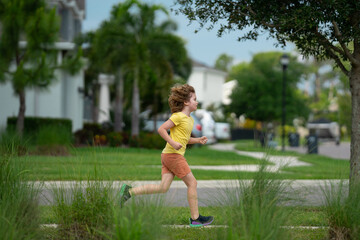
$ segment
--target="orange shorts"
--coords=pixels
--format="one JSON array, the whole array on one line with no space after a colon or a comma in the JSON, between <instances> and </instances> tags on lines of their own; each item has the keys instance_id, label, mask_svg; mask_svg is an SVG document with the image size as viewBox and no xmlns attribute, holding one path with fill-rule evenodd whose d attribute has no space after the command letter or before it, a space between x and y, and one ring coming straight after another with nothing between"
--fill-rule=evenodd
<instances>
[{"instance_id":1,"label":"orange shorts","mask_svg":"<svg viewBox=\"0 0 360 240\"><path fill-rule=\"evenodd\" d=\"M181 155L176 153L163 153L162 155L161 153L162 171L162 175L166 173L171 173L181 179L191 172L190 168L184 156Z\"/></svg>"}]
</instances>

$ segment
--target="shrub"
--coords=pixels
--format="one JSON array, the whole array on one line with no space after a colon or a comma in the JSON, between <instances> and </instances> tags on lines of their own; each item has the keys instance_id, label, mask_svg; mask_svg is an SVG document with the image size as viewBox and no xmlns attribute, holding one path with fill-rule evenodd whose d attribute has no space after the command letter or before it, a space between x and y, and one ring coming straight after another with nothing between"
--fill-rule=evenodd
<instances>
[{"instance_id":1,"label":"shrub","mask_svg":"<svg viewBox=\"0 0 360 240\"><path fill-rule=\"evenodd\" d=\"M36 144L42 146L49 146L62 145L67 146L71 145L71 141L72 135L63 127L57 127L50 125L42 127L41 127L36 135Z\"/></svg>"},{"instance_id":2,"label":"shrub","mask_svg":"<svg viewBox=\"0 0 360 240\"><path fill-rule=\"evenodd\" d=\"M56 155L54 156L63 155L69 155L68 149L71 144L72 140L72 134L67 131L62 126L58 127L51 125L46 125L40 129L36 135L36 143L37 147L35 152L35 154Z\"/></svg>"},{"instance_id":3,"label":"shrub","mask_svg":"<svg viewBox=\"0 0 360 240\"><path fill-rule=\"evenodd\" d=\"M149 133L141 132L139 136L133 136L130 138L129 145L131 147L139 148L139 147L143 148L152 149L160 149L164 148L166 142L163 139L159 134Z\"/></svg>"},{"instance_id":4,"label":"shrub","mask_svg":"<svg viewBox=\"0 0 360 240\"><path fill-rule=\"evenodd\" d=\"M145 133L147 134L142 134L140 142L141 142L141 147L151 149L160 149L164 148L165 144L165 142L163 138L158 134L150 133Z\"/></svg>"},{"instance_id":5,"label":"shrub","mask_svg":"<svg viewBox=\"0 0 360 240\"><path fill-rule=\"evenodd\" d=\"M137 148L141 147L140 142L141 140L139 136L131 136L129 139L129 146L132 147Z\"/></svg>"},{"instance_id":6,"label":"shrub","mask_svg":"<svg viewBox=\"0 0 360 240\"><path fill-rule=\"evenodd\" d=\"M85 123L83 127L83 129L76 131L74 135L75 137L75 144L79 145L80 144L92 145L95 144L99 145L100 143L100 136L105 136L109 133L109 129L103 129L100 124L94 123ZM98 135L97 139L94 138Z\"/></svg>"},{"instance_id":7,"label":"shrub","mask_svg":"<svg viewBox=\"0 0 360 240\"><path fill-rule=\"evenodd\" d=\"M116 132L112 132L108 134L107 137L109 144L110 147L118 147L122 145L123 138L121 133Z\"/></svg>"},{"instance_id":8,"label":"shrub","mask_svg":"<svg viewBox=\"0 0 360 240\"><path fill-rule=\"evenodd\" d=\"M56 128L61 128L69 134L71 135L72 133L72 121L68 119L55 118L51 118L29 117L25 117L24 122L24 133L30 135L35 134L42 128L46 126L52 126ZM15 131L16 127L17 117L9 117L7 120L7 129L13 131Z\"/></svg>"}]
</instances>

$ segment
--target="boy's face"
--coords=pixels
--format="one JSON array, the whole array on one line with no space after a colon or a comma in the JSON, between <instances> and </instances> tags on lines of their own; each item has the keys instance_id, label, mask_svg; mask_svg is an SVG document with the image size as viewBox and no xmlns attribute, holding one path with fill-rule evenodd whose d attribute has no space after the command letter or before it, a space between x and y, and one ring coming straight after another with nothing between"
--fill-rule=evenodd
<instances>
[{"instance_id":1,"label":"boy's face","mask_svg":"<svg viewBox=\"0 0 360 240\"><path fill-rule=\"evenodd\" d=\"M185 105L189 106L191 112L195 111L197 108L198 103L196 98L196 94L195 93L191 93L190 96L191 96L189 101L184 103L186 104Z\"/></svg>"}]
</instances>

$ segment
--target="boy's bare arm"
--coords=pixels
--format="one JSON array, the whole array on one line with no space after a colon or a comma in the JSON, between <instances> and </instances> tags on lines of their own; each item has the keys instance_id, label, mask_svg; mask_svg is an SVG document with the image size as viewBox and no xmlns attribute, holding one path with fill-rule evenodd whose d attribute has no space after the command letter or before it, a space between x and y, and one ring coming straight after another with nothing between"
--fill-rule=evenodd
<instances>
[{"instance_id":1,"label":"boy's bare arm","mask_svg":"<svg viewBox=\"0 0 360 240\"><path fill-rule=\"evenodd\" d=\"M202 144L206 144L207 140L208 140L206 136L203 136L199 138L193 138L191 137L188 142L188 144L195 144L199 143Z\"/></svg>"},{"instance_id":2,"label":"boy's bare arm","mask_svg":"<svg viewBox=\"0 0 360 240\"><path fill-rule=\"evenodd\" d=\"M175 149L178 150L182 148L182 145L179 143L173 140L169 135L167 131L171 128L175 126L175 124L169 119L158 128L158 132L161 137L167 142Z\"/></svg>"}]
</instances>

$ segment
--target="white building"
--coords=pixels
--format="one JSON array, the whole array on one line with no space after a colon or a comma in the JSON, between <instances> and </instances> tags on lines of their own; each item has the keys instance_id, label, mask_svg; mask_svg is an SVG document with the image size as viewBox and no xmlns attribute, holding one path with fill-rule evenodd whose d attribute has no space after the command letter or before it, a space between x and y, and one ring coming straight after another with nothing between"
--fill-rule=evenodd
<instances>
[{"instance_id":1,"label":"white building","mask_svg":"<svg viewBox=\"0 0 360 240\"><path fill-rule=\"evenodd\" d=\"M198 102L203 106L200 106L204 109L211 105L219 106L222 102L223 98L223 85L226 79L227 73L224 72L194 61L193 60L193 65L192 72L188 80L188 84L194 87L196 92Z\"/></svg>"},{"instance_id":2,"label":"white building","mask_svg":"<svg viewBox=\"0 0 360 240\"><path fill-rule=\"evenodd\" d=\"M237 85L237 80L232 80L225 83L224 82L223 89L223 96L222 103L225 105L229 105L231 102L230 96L231 96L233 90Z\"/></svg>"},{"instance_id":3,"label":"white building","mask_svg":"<svg viewBox=\"0 0 360 240\"><path fill-rule=\"evenodd\" d=\"M73 76L62 70L56 70L55 73L57 80L45 90L33 89L27 89L25 93L26 97L26 109L25 116L39 117L66 118L72 120L73 131L83 128L83 109L84 69ZM57 12L61 19L60 34L60 41L55 44L55 47L58 51L58 63L62 62L64 52L74 49L75 45L73 42L74 37L80 33L83 19L85 18L85 0L48 0L47 3L52 7L56 7ZM4 84L0 84L0 128L6 127L7 117L18 116L19 106L19 98L14 93L10 82ZM26 42L20 42L19 45L26 45Z\"/></svg>"}]
</instances>

